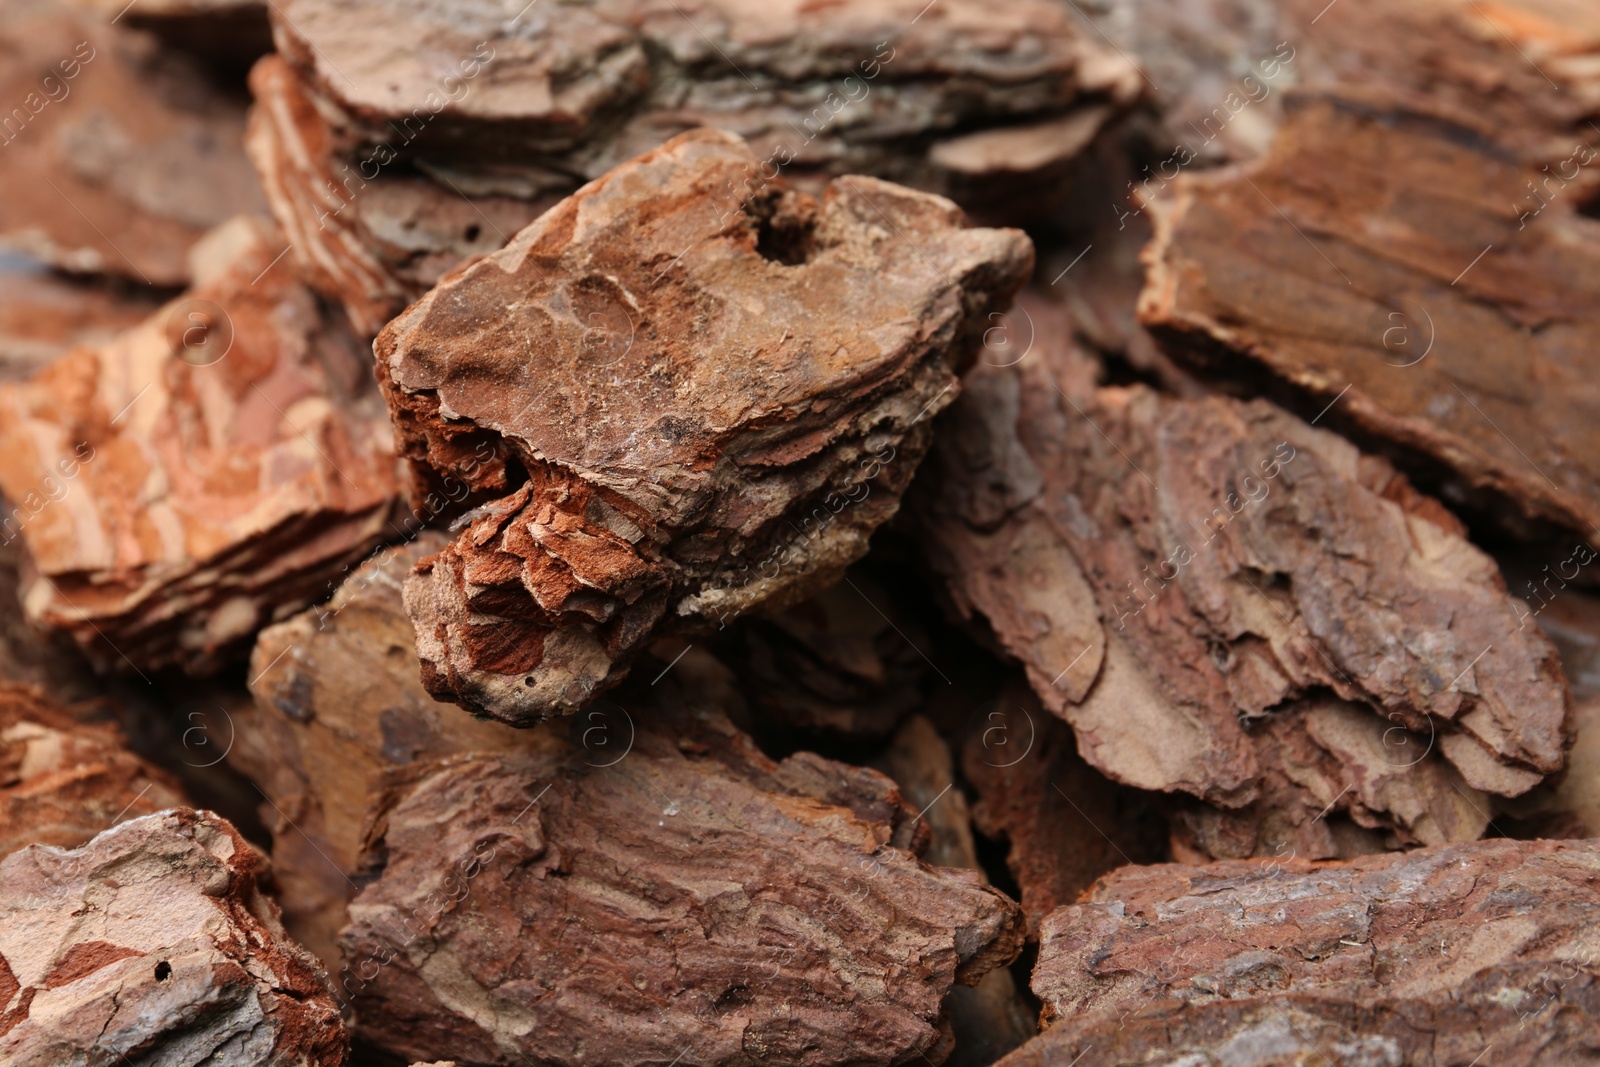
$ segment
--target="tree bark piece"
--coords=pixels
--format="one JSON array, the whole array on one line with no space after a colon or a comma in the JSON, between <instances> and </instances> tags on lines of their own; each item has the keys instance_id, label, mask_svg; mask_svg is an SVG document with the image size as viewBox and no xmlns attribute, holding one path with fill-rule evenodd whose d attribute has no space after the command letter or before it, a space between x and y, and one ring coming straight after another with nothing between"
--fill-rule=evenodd
<instances>
[{"instance_id":1,"label":"tree bark piece","mask_svg":"<svg viewBox=\"0 0 1600 1067\"><path fill-rule=\"evenodd\" d=\"M556 194L473 195L422 174L397 172L392 151L356 158L284 60L276 54L261 58L249 76L255 103L250 115L246 145L276 219L288 235L298 273L312 288L342 304L359 334L368 338L464 260L496 250L560 198Z\"/></svg>"},{"instance_id":2,"label":"tree bark piece","mask_svg":"<svg viewBox=\"0 0 1600 1067\"><path fill-rule=\"evenodd\" d=\"M385 329L376 343L380 378L422 494L448 476L505 496L479 509L461 535L407 584L426 686L437 696L520 725L571 710L623 677L632 652L665 620L718 622L763 602L792 603L835 580L866 548L867 535L891 515L929 440L929 420L957 391L954 373L986 311L1018 289L1032 264L1031 244L1016 231L970 229L950 202L866 178L840 178L819 201L773 184L759 204L731 194L757 164L749 149L731 135L704 131L684 135L583 189L519 235L506 249L450 277ZM485 448L507 459L480 464Z\"/></svg>"},{"instance_id":3,"label":"tree bark piece","mask_svg":"<svg viewBox=\"0 0 1600 1067\"><path fill-rule=\"evenodd\" d=\"M273 866L288 931L336 971L339 960L337 940L361 868L363 836L372 811L382 797L386 772L462 753L537 751L559 743L540 731L527 731L462 715L454 707L434 701L419 684L413 628L402 603L401 587L414 564L450 542L443 532L424 531L409 544L384 549L354 569L326 602L260 632L249 668L255 709L232 723L238 739L228 753L231 764L257 782L267 798L263 818L274 831Z\"/></svg>"},{"instance_id":4,"label":"tree bark piece","mask_svg":"<svg viewBox=\"0 0 1600 1067\"><path fill-rule=\"evenodd\" d=\"M1521 842L1500 839L1363 858L1344 864L1228 862L1199 867L1126 868L1101 881L1087 902L1058 910L1046 920L1033 984L1052 1023L1046 1035L1002 1062L1008 1067L1064 1062L1100 1042L1086 1063L1115 1064L1188 1062L1369 1064L1466 1065L1490 1047L1496 1063L1580 1062L1600 1039L1600 983L1596 983L1593 916L1600 901L1593 842Z\"/></svg>"},{"instance_id":5,"label":"tree bark piece","mask_svg":"<svg viewBox=\"0 0 1600 1067\"><path fill-rule=\"evenodd\" d=\"M0 861L0 1060L22 1067L139 1059L151 1063L223 1062L264 1067L338 1067L346 1062L347 1038L320 966L282 932L274 905L258 889L261 859L230 825L212 813L178 808L122 823L72 852L34 845Z\"/></svg>"},{"instance_id":6,"label":"tree bark piece","mask_svg":"<svg viewBox=\"0 0 1600 1067\"><path fill-rule=\"evenodd\" d=\"M918 509L932 561L950 580L959 609L986 617L1049 709L1073 724L1084 758L1111 777L1143 788L1188 793L1227 809L1300 797L1288 820L1318 837L1319 855L1339 854L1312 813L1347 814L1368 828L1393 830L1409 843L1471 838L1483 829L1484 792L1516 796L1563 766L1568 700L1556 653L1509 596L1495 564L1465 540L1460 525L1438 503L1416 493L1389 465L1263 401L1167 398L1143 388L1089 390L1080 357L1043 347L1013 366L979 363L955 409ZM1294 703L1330 691L1342 700L1312 713Z\"/></svg>"},{"instance_id":7,"label":"tree bark piece","mask_svg":"<svg viewBox=\"0 0 1600 1067\"><path fill-rule=\"evenodd\" d=\"M342 943L362 1036L413 1058L446 1046L471 1063L654 1063L741 1064L760 1059L887 1064L945 1053L939 1022L941 1001L955 981L972 982L1017 954L1022 933L1018 908L972 872L929 867L892 842L907 839L915 815L886 777L803 753L774 764L712 707L678 691L672 676L583 713L617 743L604 749L586 731L565 755L473 754L399 775L369 838L378 875L353 902Z\"/></svg>"},{"instance_id":8,"label":"tree bark piece","mask_svg":"<svg viewBox=\"0 0 1600 1067\"><path fill-rule=\"evenodd\" d=\"M927 11L913 0L852 0L832 6L827 17L727 0L697 0L684 4L629 0L582 7L554 5L513 15L482 0L444 10L419 2L380 4L367 0L292 0L273 12L278 48L329 110L368 146L391 145L435 170L491 176L509 169L524 183L543 174L546 189L565 192L574 178L590 180L686 130L708 125L746 136L773 176L781 169L820 176L865 173L944 193L1014 169L1025 152L1039 156L1031 169L1048 169L1088 138L1060 124L1097 126L1138 96L1143 86L1135 67L1058 5L1044 0L1021 0L1000 10L971 0L948 0ZM981 130L1006 141L1002 151L971 140Z\"/></svg>"},{"instance_id":9,"label":"tree bark piece","mask_svg":"<svg viewBox=\"0 0 1600 1067\"><path fill-rule=\"evenodd\" d=\"M261 624L304 605L344 563L364 555L385 532L400 491L391 434L359 348L338 317L324 317L312 295L277 262L282 238L263 223L241 219L220 228L197 249L197 287L100 349L76 349L24 384L0 387L0 487L12 504L0 521L7 535L19 532L30 553L22 597L30 620L69 632L95 661L109 669L145 669L173 664L208 671L238 653Z\"/></svg>"},{"instance_id":10,"label":"tree bark piece","mask_svg":"<svg viewBox=\"0 0 1600 1067\"><path fill-rule=\"evenodd\" d=\"M34 843L74 849L118 822L188 803L174 778L130 752L120 729L103 714L69 712L29 687L0 683L0 857Z\"/></svg>"},{"instance_id":11,"label":"tree bark piece","mask_svg":"<svg viewBox=\"0 0 1600 1067\"><path fill-rule=\"evenodd\" d=\"M149 316L158 306L157 300L126 287L93 284L38 270L0 270L0 381L25 379L68 350L81 345L100 345Z\"/></svg>"},{"instance_id":12,"label":"tree bark piece","mask_svg":"<svg viewBox=\"0 0 1600 1067\"><path fill-rule=\"evenodd\" d=\"M1306 412L1328 411L1326 422L1390 449L1452 499L1487 509L1512 526L1557 524L1600 542L1600 468L1595 462L1600 404L1592 353L1600 349L1600 324L1591 295L1600 279L1600 242L1574 211L1597 185L1600 136L1586 129L1570 138L1548 174L1467 127L1429 114L1395 111L1347 90L1341 95L1301 100L1265 160L1246 169L1182 177L1159 202L1140 317L1177 358L1224 377L1275 382Z\"/></svg>"},{"instance_id":13,"label":"tree bark piece","mask_svg":"<svg viewBox=\"0 0 1600 1067\"><path fill-rule=\"evenodd\" d=\"M54 0L26 0L7 4L0 20L0 46L11 57L0 80L0 96L8 110L0 123L0 143L7 157L0 188L0 242L58 267L81 273L110 273L157 286L177 286L189 281L187 250L211 228L240 213L265 212L260 192L242 152L243 112L180 55L162 51L150 35L107 24Z\"/></svg>"}]
</instances>

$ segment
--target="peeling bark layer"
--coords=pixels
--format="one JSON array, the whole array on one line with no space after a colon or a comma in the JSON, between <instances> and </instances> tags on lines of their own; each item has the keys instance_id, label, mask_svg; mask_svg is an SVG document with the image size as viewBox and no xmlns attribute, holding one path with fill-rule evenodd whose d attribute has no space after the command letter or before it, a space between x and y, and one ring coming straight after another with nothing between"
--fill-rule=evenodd
<instances>
[{"instance_id":1,"label":"peeling bark layer","mask_svg":"<svg viewBox=\"0 0 1600 1067\"><path fill-rule=\"evenodd\" d=\"M448 278L384 330L376 343L379 375L423 501L439 497L449 482L506 495L477 509L456 541L421 568L406 590L427 686L436 696L520 725L572 710L621 679L636 648L665 621L719 622L762 603L791 604L836 579L866 548L868 534L891 515L929 440L931 417L956 395L955 373L990 308L1010 298L1032 266L1031 244L1017 231L970 229L950 202L867 178L839 178L819 201L772 183L758 203L729 194L756 166L749 149L730 135L701 130L623 166L552 209L502 251Z\"/></svg>"},{"instance_id":2,"label":"peeling bark layer","mask_svg":"<svg viewBox=\"0 0 1600 1067\"><path fill-rule=\"evenodd\" d=\"M30 621L68 632L98 664L110 669L147 669L175 664L204 672L239 654L258 626L308 603L343 564L364 554L386 533L399 490L391 433L359 350L337 315L327 315L280 262L281 236L260 223L241 218L220 228L196 249L197 286L103 347L74 349L25 383L0 386L0 487L10 502L0 526L28 547L22 599Z\"/></svg>"},{"instance_id":3,"label":"peeling bark layer","mask_svg":"<svg viewBox=\"0 0 1600 1067\"><path fill-rule=\"evenodd\" d=\"M1584 1062L1600 1040L1600 1006L1594 914L1600 905L1600 860L1591 842L1491 840L1321 865L1300 861L1127 868L1103 879L1085 903L1060 909L1046 920L1033 984L1052 1023L1046 1034L1001 1062L1007 1067L1068 1062L1080 1051L1094 1064L1200 1063L1265 1064L1293 1063L1446 1065L1471 1063L1475 1057L1513 1064Z\"/></svg>"},{"instance_id":4,"label":"peeling bark layer","mask_svg":"<svg viewBox=\"0 0 1600 1067\"><path fill-rule=\"evenodd\" d=\"M212 1062L267 1067L339 1067L346 1062L347 1037L320 966L282 931L275 906L257 887L262 860L228 823L209 812L173 809L123 823L71 852L36 844L0 861L0 1059L17 1067L56 1067L60 1064L134 1061L167 1064Z\"/></svg>"}]
</instances>

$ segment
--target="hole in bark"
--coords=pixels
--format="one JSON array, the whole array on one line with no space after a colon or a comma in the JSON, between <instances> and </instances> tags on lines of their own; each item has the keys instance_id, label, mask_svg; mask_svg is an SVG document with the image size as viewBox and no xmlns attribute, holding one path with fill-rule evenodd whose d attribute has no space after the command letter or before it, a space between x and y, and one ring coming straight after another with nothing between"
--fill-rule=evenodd
<instances>
[{"instance_id":1,"label":"hole in bark","mask_svg":"<svg viewBox=\"0 0 1600 1067\"><path fill-rule=\"evenodd\" d=\"M815 202L789 190L777 195L751 203L751 210L758 222L756 251L765 259L790 266L805 264L814 250Z\"/></svg>"},{"instance_id":2,"label":"hole in bark","mask_svg":"<svg viewBox=\"0 0 1600 1067\"><path fill-rule=\"evenodd\" d=\"M467 226L464 232L465 241L472 242L477 240L481 232L481 228L476 224L472 224Z\"/></svg>"},{"instance_id":3,"label":"hole in bark","mask_svg":"<svg viewBox=\"0 0 1600 1067\"><path fill-rule=\"evenodd\" d=\"M154 976L157 981L162 982L166 981L170 978L172 970L170 963L166 961L159 961L154 968Z\"/></svg>"},{"instance_id":4,"label":"hole in bark","mask_svg":"<svg viewBox=\"0 0 1600 1067\"><path fill-rule=\"evenodd\" d=\"M525 678L524 681L525 686L530 687L534 687L536 683L535 679L530 676Z\"/></svg>"}]
</instances>

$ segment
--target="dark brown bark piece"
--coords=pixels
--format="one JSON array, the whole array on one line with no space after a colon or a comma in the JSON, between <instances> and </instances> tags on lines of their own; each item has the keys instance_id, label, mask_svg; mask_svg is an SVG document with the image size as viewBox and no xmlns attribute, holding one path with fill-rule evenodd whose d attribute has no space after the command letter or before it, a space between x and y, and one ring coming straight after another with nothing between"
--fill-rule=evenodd
<instances>
[{"instance_id":1,"label":"dark brown bark piece","mask_svg":"<svg viewBox=\"0 0 1600 1067\"><path fill-rule=\"evenodd\" d=\"M162 50L150 35L105 23L55 0L20 0L6 5L0 19L0 47L10 56L0 77L0 97L8 110L0 116L0 146L7 162L0 174L0 242L61 268L82 273L110 273L157 286L177 286L189 281L187 252L209 229L240 213L264 212L265 206L242 149L244 112L179 55Z\"/></svg>"},{"instance_id":2,"label":"dark brown bark piece","mask_svg":"<svg viewBox=\"0 0 1600 1067\"><path fill-rule=\"evenodd\" d=\"M1157 862L1167 858L1167 822L1150 796L1109 781L1080 758L1071 729L1043 709L1028 688L1016 683L1009 686L972 721L962 755L964 775L977 793L973 822L987 837L1007 844L1006 865L1018 885L1031 936L1037 936L1039 922L1056 907L1073 902L1099 878L1125 864Z\"/></svg>"},{"instance_id":3,"label":"dark brown bark piece","mask_svg":"<svg viewBox=\"0 0 1600 1067\"><path fill-rule=\"evenodd\" d=\"M118 822L188 803L175 779L132 753L118 727L105 710L68 711L29 687L0 682L0 857L34 843L74 849Z\"/></svg>"},{"instance_id":4,"label":"dark brown bark piece","mask_svg":"<svg viewBox=\"0 0 1600 1067\"><path fill-rule=\"evenodd\" d=\"M103 347L75 349L26 382L0 388L0 486L10 503L0 520L4 536L20 536L29 551L22 598L30 620L69 632L92 659L109 669L147 669L174 664L202 672L238 655L259 626L320 596L328 578L387 534L399 487L391 432L357 344L338 314L327 314L279 262L283 239L265 223L241 218L215 230L196 250L197 286Z\"/></svg>"},{"instance_id":5,"label":"dark brown bark piece","mask_svg":"<svg viewBox=\"0 0 1600 1067\"><path fill-rule=\"evenodd\" d=\"M338 1067L347 1061L347 1037L321 967L282 931L275 906L258 888L263 861L229 823L211 813L179 808L125 822L71 852L35 845L0 860L0 1059L17 1067L52 1067L64 1063L130 1062L189 1063L214 1062L265 1067Z\"/></svg>"},{"instance_id":6,"label":"dark brown bark piece","mask_svg":"<svg viewBox=\"0 0 1600 1067\"><path fill-rule=\"evenodd\" d=\"M549 5L517 13L480 0L443 9L414 0L399 4L357 0L291 0L273 10L277 46L318 97L367 145L386 145L440 169L491 176L514 173L519 181L566 193L572 181L592 179L686 130L708 125L741 134L774 174L870 174L939 192L982 187L971 179L1058 167L1101 124L1143 90L1135 68L1069 11L1047 0L1019 0L1000 9L972 0L947 0L928 10L913 0L844 0L826 14L723 0L623 0L587 6Z\"/></svg>"},{"instance_id":7,"label":"dark brown bark piece","mask_svg":"<svg viewBox=\"0 0 1600 1067\"><path fill-rule=\"evenodd\" d=\"M691 625L724 620L761 603L790 604L834 581L866 548L868 534L891 515L930 438L930 418L956 394L954 373L990 307L1004 302L1032 268L1031 244L1017 231L970 229L950 202L867 178L839 178L819 200L772 185L758 204L731 194L756 164L748 148L730 134L702 131L684 135L591 184L525 230L505 249L451 276L385 329L378 339L379 376L422 495L451 483L510 494L478 509L461 535L407 583L426 685L435 695L520 725L570 711L622 678L632 653L666 619Z\"/></svg>"},{"instance_id":8,"label":"dark brown bark piece","mask_svg":"<svg viewBox=\"0 0 1600 1067\"><path fill-rule=\"evenodd\" d=\"M1440 485L1447 498L1490 508L1500 521L1560 525L1599 541L1600 491L1595 412L1600 410L1593 353L1600 350L1600 324L1592 294L1600 279L1600 239L1575 210L1594 190L1600 135L1589 129L1573 135L1547 173L1492 139L1497 132L1385 107L1345 89L1343 95L1300 99L1267 158L1244 169L1183 177L1159 200L1140 317L1177 358L1224 377L1274 381L1309 412L1328 410L1327 422L1385 446Z\"/></svg>"},{"instance_id":9,"label":"dark brown bark piece","mask_svg":"<svg viewBox=\"0 0 1600 1067\"><path fill-rule=\"evenodd\" d=\"M1184 792L1232 810L1290 788L1313 813L1349 814L1417 841L1477 836L1482 819L1466 813L1482 791L1516 796L1562 766L1568 700L1555 651L1508 595L1495 563L1467 542L1455 518L1413 490L1386 464L1262 401L1164 398L1144 388L1089 390L1080 356L1043 346L1013 366L979 363L954 411L917 510L933 563L950 579L958 609L985 617L1008 652L1020 659L1047 708L1071 722L1086 760L1112 777L1144 788ZM1372 710L1352 735L1343 710L1317 712L1325 737L1290 740L1298 762L1329 760L1322 774L1289 781L1277 732L1299 699L1329 693ZM1444 757L1472 790L1432 764ZM1402 790L1379 778L1411 778Z\"/></svg>"},{"instance_id":10,"label":"dark brown bark piece","mask_svg":"<svg viewBox=\"0 0 1600 1067\"><path fill-rule=\"evenodd\" d=\"M1008 1067L1068 1061L1094 1044L1084 1063L1129 1064L1187 1062L1445 1065L1470 1063L1475 1056L1511 1064L1583 1062L1600 1040L1600 986L1593 977L1593 918L1600 899L1594 843L1492 840L1358 859L1345 864L1231 862L1199 867L1126 868L1101 882L1087 902L1058 910L1046 921L1033 985L1053 1023L1045 1035L1002 1062Z\"/></svg>"},{"instance_id":11,"label":"dark brown bark piece","mask_svg":"<svg viewBox=\"0 0 1600 1067\"><path fill-rule=\"evenodd\" d=\"M766 1059L883 1064L942 1054L939 1005L954 982L972 982L1017 954L1022 934L1019 909L972 872L930 867L891 843L901 832L885 815L902 810L892 782L876 773L803 754L775 764L713 708L678 690L672 676L603 704L616 751L595 746L587 733L563 755L476 754L417 768L397 782L369 840L380 874L354 899L342 944L361 1035L405 1056L447 1046L467 1061L497 1064L659 1063L746 1064Z\"/></svg>"}]
</instances>

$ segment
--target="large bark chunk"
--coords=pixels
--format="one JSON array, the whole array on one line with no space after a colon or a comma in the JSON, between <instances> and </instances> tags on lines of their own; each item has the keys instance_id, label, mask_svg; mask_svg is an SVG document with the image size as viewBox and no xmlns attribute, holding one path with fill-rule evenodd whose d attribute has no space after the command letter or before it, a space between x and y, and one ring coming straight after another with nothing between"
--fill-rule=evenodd
<instances>
[{"instance_id":1,"label":"large bark chunk","mask_svg":"<svg viewBox=\"0 0 1600 1067\"><path fill-rule=\"evenodd\" d=\"M9 55L0 79L0 98L8 109L0 128L6 166L0 173L0 242L72 271L113 273L155 285L174 286L189 280L187 251L212 227L241 212L264 212L261 194L242 151L243 112L174 54L163 52L149 35L102 23L53 0L21 0L0 10L0 50Z\"/></svg>"},{"instance_id":2,"label":"large bark chunk","mask_svg":"<svg viewBox=\"0 0 1600 1067\"><path fill-rule=\"evenodd\" d=\"M1176 355L1226 377L1277 380L1308 411L1328 410L1327 421L1391 448L1457 500L1496 506L1497 518L1560 524L1600 542L1600 375L1600 320L1592 294L1600 283L1600 239L1575 210L1594 189L1600 136L1585 128L1541 171L1471 127L1379 107L1349 96L1300 100L1265 161L1245 169L1181 178L1160 203L1140 317Z\"/></svg>"},{"instance_id":3,"label":"large bark chunk","mask_svg":"<svg viewBox=\"0 0 1600 1067\"><path fill-rule=\"evenodd\" d=\"M1086 903L1060 909L1046 920L1033 984L1053 1025L1046 1035L1004 1061L1006 1067L1067 1062L1094 1044L1086 1064L1283 1063L1462 1065L1475 1061L1517 1064L1584 1062L1600 1040L1600 986L1592 975L1597 951L1593 917L1600 906L1600 854L1591 842L1522 842L1493 840L1318 866L1301 861L1127 868L1103 880Z\"/></svg>"},{"instance_id":4,"label":"large bark chunk","mask_svg":"<svg viewBox=\"0 0 1600 1067\"><path fill-rule=\"evenodd\" d=\"M607 708L618 751L575 745L565 754L521 756L483 753L417 768L397 783L370 840L379 874L353 902L343 944L362 1035L408 1056L447 1046L467 1061L497 1064L655 1063L746 1064L766 1060L885 1064L941 1054L940 1001L955 981L973 982L1017 953L1022 935L1019 909L971 872L929 867L893 843L906 838L914 820L888 778L806 754L770 762L716 710L673 691L671 678Z\"/></svg>"},{"instance_id":5,"label":"large bark chunk","mask_svg":"<svg viewBox=\"0 0 1600 1067\"><path fill-rule=\"evenodd\" d=\"M279 234L242 218L219 229L196 251L198 286L102 348L74 350L25 383L0 389L0 487L12 504L0 520L9 536L19 530L31 556L23 593L29 619L68 631L95 660L114 668L178 665L211 669L265 622L318 596L327 577L383 536L399 491L390 429L353 337L274 259L283 251Z\"/></svg>"},{"instance_id":6,"label":"large bark chunk","mask_svg":"<svg viewBox=\"0 0 1600 1067\"><path fill-rule=\"evenodd\" d=\"M73 714L27 687L0 683L0 857L33 843L73 849L120 821L187 803L176 780L131 752L117 725L103 715Z\"/></svg>"},{"instance_id":7,"label":"large bark chunk","mask_svg":"<svg viewBox=\"0 0 1600 1067\"><path fill-rule=\"evenodd\" d=\"M711 125L745 136L770 169L830 174L866 173L945 192L978 176L1047 169L1080 148L1115 109L1138 95L1142 84L1132 64L1050 0L1019 0L1000 8L974 0L944 0L930 9L915 0L845 0L822 11L733 0L619 0L587 5L547 4L517 12L483 0L443 8L417 0L291 0L273 10L278 47L324 104L368 146L389 146L440 172L479 170L480 180L506 174L564 192L572 178L591 179L685 130Z\"/></svg>"},{"instance_id":8,"label":"large bark chunk","mask_svg":"<svg viewBox=\"0 0 1600 1067\"><path fill-rule=\"evenodd\" d=\"M213 1062L268 1067L337 1067L346 1061L346 1036L320 966L282 932L274 906L257 888L260 858L229 824L209 812L176 809L125 822L72 852L38 845L0 859L0 1058L16 1067L53 1067L64 1063L143 1062L168 1064Z\"/></svg>"},{"instance_id":9,"label":"large bark chunk","mask_svg":"<svg viewBox=\"0 0 1600 1067\"><path fill-rule=\"evenodd\" d=\"M1313 813L1347 813L1365 827L1391 829L1413 844L1476 837L1486 802L1469 789L1517 795L1562 766L1568 700L1556 653L1506 591L1495 564L1466 541L1454 517L1413 490L1384 463L1262 401L1164 398L1143 388L1090 390L1071 354L1042 348L1013 367L982 365L971 376L919 510L932 559L951 579L958 608L987 617L1006 649L1022 660L1040 699L1074 726L1084 758L1116 779L1145 788L1186 792L1227 808L1299 798L1286 819L1319 839L1313 854L1338 855L1338 846ZM1272 850L1272 841L1253 831L1247 851Z\"/></svg>"},{"instance_id":10,"label":"large bark chunk","mask_svg":"<svg viewBox=\"0 0 1600 1067\"><path fill-rule=\"evenodd\" d=\"M929 418L956 394L953 370L988 308L1017 289L1031 266L1031 245L1020 232L970 229L950 202L866 178L840 178L819 201L772 184L759 202L726 195L756 163L748 148L730 135L704 131L682 136L585 188L521 233L506 249L449 278L386 328L377 341L379 370L407 456L434 497L456 484L510 493L477 511L467 529L407 585L426 685L435 694L520 725L573 709L623 676L632 651L667 617L718 621L768 600L791 601L825 585L865 551L868 534L890 516L929 439Z\"/></svg>"}]
</instances>

